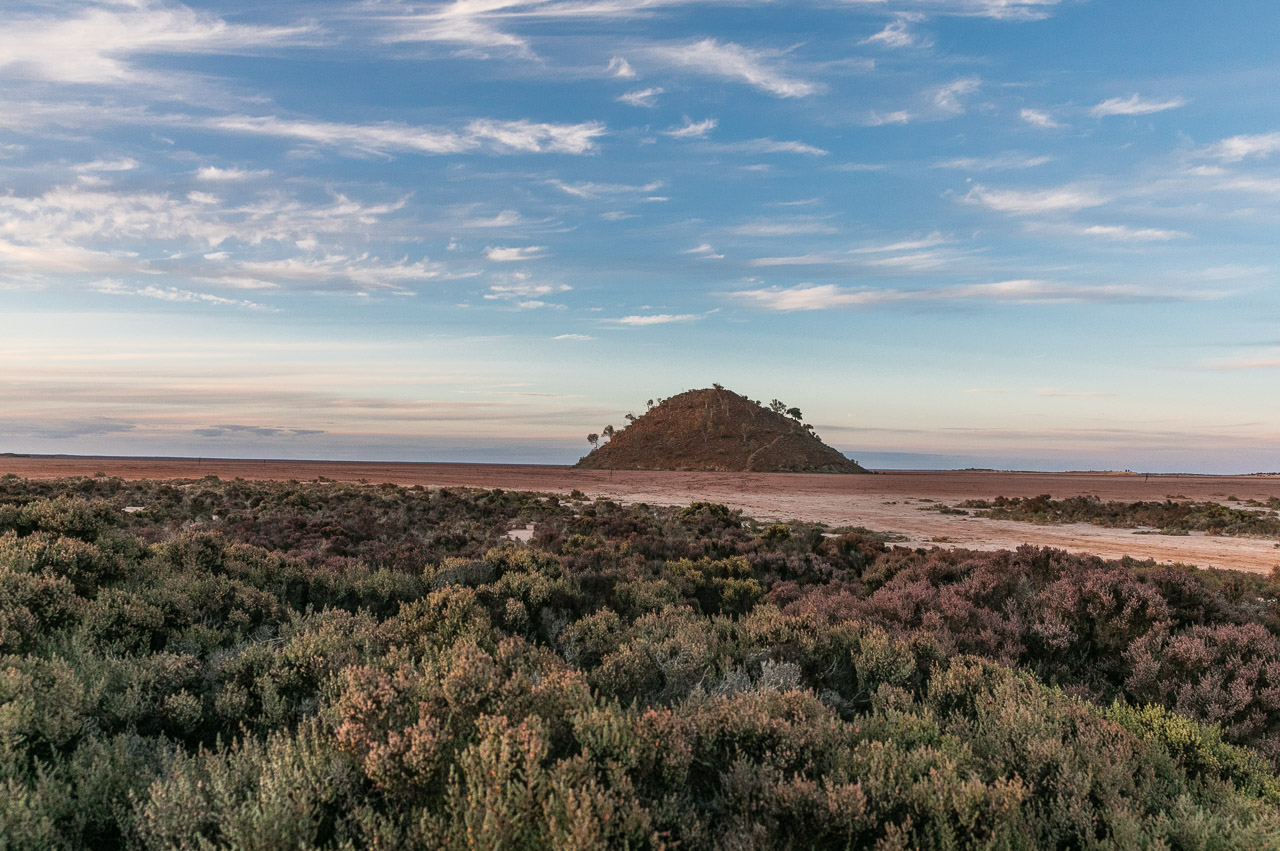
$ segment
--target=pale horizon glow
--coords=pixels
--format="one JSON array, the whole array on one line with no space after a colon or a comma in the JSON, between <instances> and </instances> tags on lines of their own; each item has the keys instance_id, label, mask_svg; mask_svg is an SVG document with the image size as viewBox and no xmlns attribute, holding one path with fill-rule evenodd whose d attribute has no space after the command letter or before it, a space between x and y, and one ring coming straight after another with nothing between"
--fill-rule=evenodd
<instances>
[{"instance_id":1,"label":"pale horizon glow","mask_svg":"<svg viewBox=\"0 0 1280 851\"><path fill-rule=\"evenodd\" d=\"M1268 2L1239 0L1228 17L1203 4L1170 17L1155 0L1118 4L1056 0L889 0L830 5L805 0L441 3L15 0L0 15L0 453L316 459L572 463L589 449L585 435L644 411L645 400L719 383L750 398L795 404L826 441L871 468L1103 469L1211 473L1280 472L1280 259L1280 104L1262 94L1280 87Z\"/></svg>"}]
</instances>

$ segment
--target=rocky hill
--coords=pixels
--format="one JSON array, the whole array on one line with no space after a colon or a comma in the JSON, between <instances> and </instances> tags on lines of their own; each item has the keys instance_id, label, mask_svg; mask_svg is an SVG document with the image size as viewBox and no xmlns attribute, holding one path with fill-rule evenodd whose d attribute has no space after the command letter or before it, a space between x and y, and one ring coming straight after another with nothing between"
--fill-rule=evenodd
<instances>
[{"instance_id":1,"label":"rocky hill","mask_svg":"<svg viewBox=\"0 0 1280 851\"><path fill-rule=\"evenodd\" d=\"M590 469L616 469L743 472L867 473L865 469L821 441L811 429L793 417L761 405L730 391L719 388L689 391L662 401L579 461L576 467Z\"/></svg>"}]
</instances>

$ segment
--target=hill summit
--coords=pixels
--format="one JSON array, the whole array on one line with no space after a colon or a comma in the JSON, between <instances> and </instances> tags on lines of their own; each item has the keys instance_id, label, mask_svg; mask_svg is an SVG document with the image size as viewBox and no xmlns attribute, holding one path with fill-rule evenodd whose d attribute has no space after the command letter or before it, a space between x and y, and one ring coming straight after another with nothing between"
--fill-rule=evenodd
<instances>
[{"instance_id":1,"label":"hill summit","mask_svg":"<svg viewBox=\"0 0 1280 851\"><path fill-rule=\"evenodd\" d=\"M713 389L690 390L662 401L576 463L578 468L592 469L666 470L683 471L833 473L867 473L863 467L822 442L808 425L800 423L801 412L775 400L767 407L718 386Z\"/></svg>"}]
</instances>

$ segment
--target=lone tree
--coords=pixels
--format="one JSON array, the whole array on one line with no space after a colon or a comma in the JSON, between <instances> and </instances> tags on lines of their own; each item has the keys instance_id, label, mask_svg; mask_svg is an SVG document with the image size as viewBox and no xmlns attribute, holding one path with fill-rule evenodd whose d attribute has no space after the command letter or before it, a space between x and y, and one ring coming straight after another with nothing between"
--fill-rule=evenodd
<instances>
[{"instance_id":1,"label":"lone tree","mask_svg":"<svg viewBox=\"0 0 1280 851\"><path fill-rule=\"evenodd\" d=\"M587 440L592 447L596 448L598 444L600 435L596 433L589 433L587 436Z\"/></svg>"},{"instance_id":2,"label":"lone tree","mask_svg":"<svg viewBox=\"0 0 1280 851\"><path fill-rule=\"evenodd\" d=\"M798 422L802 420L803 416L801 411L798 407L794 407L787 409L786 414Z\"/></svg>"},{"instance_id":3,"label":"lone tree","mask_svg":"<svg viewBox=\"0 0 1280 851\"><path fill-rule=\"evenodd\" d=\"M608 439L612 439L615 433L614 427L610 424L603 429L601 434L604 438Z\"/></svg>"},{"instance_id":4,"label":"lone tree","mask_svg":"<svg viewBox=\"0 0 1280 851\"><path fill-rule=\"evenodd\" d=\"M769 404L769 409L776 413L782 414L786 412L787 408L785 403L775 398Z\"/></svg>"}]
</instances>

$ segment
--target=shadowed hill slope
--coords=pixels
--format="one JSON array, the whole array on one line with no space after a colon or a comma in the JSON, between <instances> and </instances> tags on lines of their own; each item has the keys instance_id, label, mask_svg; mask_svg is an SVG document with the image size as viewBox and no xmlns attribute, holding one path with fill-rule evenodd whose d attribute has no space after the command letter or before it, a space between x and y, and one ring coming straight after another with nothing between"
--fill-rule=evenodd
<instances>
[{"instance_id":1,"label":"shadowed hill slope","mask_svg":"<svg viewBox=\"0 0 1280 851\"><path fill-rule=\"evenodd\" d=\"M684 392L660 403L578 462L577 467L589 469L672 470L681 471L867 473L865 469L824 443L800 422L725 389L707 389Z\"/></svg>"}]
</instances>

